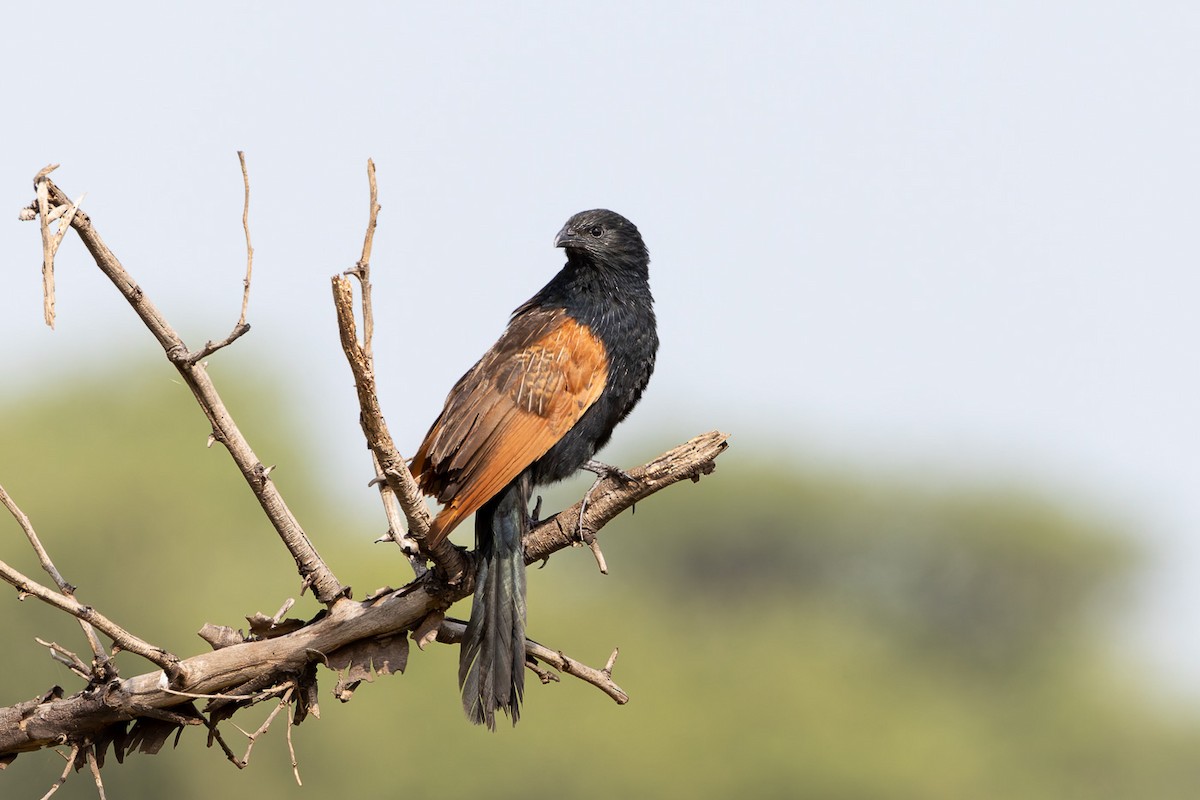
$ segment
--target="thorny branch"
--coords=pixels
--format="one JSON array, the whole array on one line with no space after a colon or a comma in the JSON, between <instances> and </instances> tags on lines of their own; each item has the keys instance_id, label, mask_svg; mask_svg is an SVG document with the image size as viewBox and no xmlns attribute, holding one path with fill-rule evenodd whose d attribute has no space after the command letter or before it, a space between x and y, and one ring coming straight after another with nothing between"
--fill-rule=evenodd
<instances>
[{"instance_id":1,"label":"thorny branch","mask_svg":"<svg viewBox=\"0 0 1200 800\"><path fill-rule=\"evenodd\" d=\"M33 596L76 617L79 621L93 651L94 659L92 677L100 682L115 675L108 658L93 629L99 629L112 640L117 647L142 656L161 668L173 679L177 677L179 659L174 655L131 634L96 610L77 601L74 596L74 589L55 568L29 520L4 489L0 485L0 503L6 507L26 534L43 567L61 590L56 592L24 575L4 562L0 560L0 579L12 586L23 596Z\"/></svg>"},{"instance_id":2,"label":"thorny branch","mask_svg":"<svg viewBox=\"0 0 1200 800\"><path fill-rule=\"evenodd\" d=\"M407 470L384 470L383 463L404 463L394 446L378 408L378 402L363 406L362 422L364 433L371 437L373 433L380 440L371 446L373 464L386 518L389 524L387 535L379 540L390 539L400 546L419 577L424 567L423 561L417 557L421 546L407 534L415 525L418 531L428 530L429 518L428 512ZM333 287L341 342L355 378L360 400L374 397L373 312L371 299L370 262L374 235L380 210L374 161L368 158L369 205L368 220L360 259L345 274L358 278L362 292L361 314L363 322L363 334L360 342L355 329L352 288L344 278L334 278ZM408 524L403 526L400 516L399 496L405 498L404 511Z\"/></svg>"},{"instance_id":3,"label":"thorny branch","mask_svg":"<svg viewBox=\"0 0 1200 800\"><path fill-rule=\"evenodd\" d=\"M360 422L379 475L397 499L408 522L408 535L417 541L422 554L431 560L439 574L451 580L458 581L470 568L461 551L446 539L430 549L425 538L431 521L429 511L403 457L399 454L382 414L375 389L376 383L370 354L365 344L359 343L354 316L353 290L349 280L342 276L333 276L332 286L341 342L353 374L360 405ZM364 318L370 319L368 297L364 288ZM360 275L366 274L360 261ZM364 279L364 287L369 285Z\"/></svg>"},{"instance_id":4,"label":"thorny branch","mask_svg":"<svg viewBox=\"0 0 1200 800\"><path fill-rule=\"evenodd\" d=\"M53 563L40 541L29 519L2 486L0 486L0 505L4 505L16 520L32 546L42 567L56 584L63 595L73 597L75 588L66 581ZM79 620L84 634L88 641L98 666L107 663L107 657L92 627L87 621Z\"/></svg>"},{"instance_id":5,"label":"thorny branch","mask_svg":"<svg viewBox=\"0 0 1200 800\"><path fill-rule=\"evenodd\" d=\"M614 650L604 668L598 670L569 657L560 651L556 651L531 640L526 641L526 666L537 673L543 683L556 682L557 677L537 668L537 662L542 662L561 672L572 675L598 688L613 699L617 704L622 705L628 702L629 697L612 679L612 672L618 652ZM438 641L449 644L461 643L467 625L459 620L448 619L442 622L437 634Z\"/></svg>"},{"instance_id":6,"label":"thorny branch","mask_svg":"<svg viewBox=\"0 0 1200 800\"><path fill-rule=\"evenodd\" d=\"M212 426L212 438L225 446L295 561L305 587L311 586L319 602L330 604L348 592L319 555L275 485L268 477L268 470L257 457L226 408L201 358L246 332L237 330L221 344L207 346L196 353L190 352L183 341L103 241L86 213L78 211L71 220L71 224L100 269L115 285L159 343L197 400ZM37 178L37 190L45 193L55 205L65 205L71 201L42 171Z\"/></svg>"},{"instance_id":7,"label":"thorny branch","mask_svg":"<svg viewBox=\"0 0 1200 800\"><path fill-rule=\"evenodd\" d=\"M358 278L363 288L363 341L357 338L351 282L340 276L332 279L341 337L358 389L362 425L382 482L386 510L389 489L402 505L411 534L435 567L399 590L387 590L355 603L314 550L225 408L205 369L203 359L248 331L245 318L253 255L248 224L249 178L240 152L245 187L243 222L247 243L247 268L241 318L228 338L191 353L102 241L87 217L46 177L50 168L39 173L37 210L45 224L58 216L75 229L102 271L111 279L164 349L213 425L213 437L227 448L296 561L305 583L328 608L311 621L280 620L286 608L247 638L236 631L207 626L202 633L215 650L180 660L132 637L97 612L75 601L19 510L13 512L61 591L51 591L0 563L9 583L81 618L114 639L119 647L164 659L163 670L121 680L96 681L94 664L89 687L66 698L57 687L43 696L0 710L0 770L19 753L65 743L72 747L68 768L90 767L102 794L99 772L107 746L156 752L170 732L186 725L203 724L230 759L238 763L216 725L246 704L283 693L282 705L296 703L295 725L310 713L317 716L315 666L343 664L381 647L393 654L407 632L422 647L435 637L448 642L461 635L462 623L444 619L444 610L470 593L474 563L448 541L431 553L423 549L430 516L380 413L373 372L369 261L379 206L373 164L367 166L371 191L369 220L361 260L347 273ZM526 561L535 562L577 542L579 530L590 543L608 521L643 498L685 478L695 481L712 470L729 437L715 431L697 437L629 473L634 481L605 480L583 512L581 503L539 524L526 536ZM541 663L593 684L621 704L629 698L611 679L616 650L602 669L591 668L555 650L527 640L526 663L545 681L556 680ZM48 643L56 659L85 675L88 667L66 649ZM191 704L197 697L208 698L207 718ZM45 254L44 266L52 276L55 243ZM394 539L401 525L389 515ZM52 309L52 277L46 306ZM260 732L250 736L248 754Z\"/></svg>"}]
</instances>

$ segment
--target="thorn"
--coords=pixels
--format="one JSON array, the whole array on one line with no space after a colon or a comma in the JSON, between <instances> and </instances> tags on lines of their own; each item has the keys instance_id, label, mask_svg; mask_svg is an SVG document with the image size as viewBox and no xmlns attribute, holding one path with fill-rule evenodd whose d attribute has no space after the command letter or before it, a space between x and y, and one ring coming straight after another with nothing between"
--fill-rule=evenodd
<instances>
[{"instance_id":1,"label":"thorn","mask_svg":"<svg viewBox=\"0 0 1200 800\"><path fill-rule=\"evenodd\" d=\"M611 679L612 671L619 654L619 648L615 648L607 661L605 666L602 671L605 675Z\"/></svg>"}]
</instances>

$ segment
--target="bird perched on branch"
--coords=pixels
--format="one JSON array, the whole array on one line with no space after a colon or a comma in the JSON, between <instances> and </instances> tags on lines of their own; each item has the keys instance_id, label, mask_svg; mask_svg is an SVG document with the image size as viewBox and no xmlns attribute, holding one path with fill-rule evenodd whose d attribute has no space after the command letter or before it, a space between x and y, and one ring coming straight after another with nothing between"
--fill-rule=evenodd
<instances>
[{"instance_id":1,"label":"bird perched on branch","mask_svg":"<svg viewBox=\"0 0 1200 800\"><path fill-rule=\"evenodd\" d=\"M497 709L517 723L524 682L525 572L523 537L531 525L528 507L533 487L560 481L583 468L603 476L623 473L592 458L608 441L616 425L627 416L639 400L654 369L658 340L648 280L649 254L635 225L612 211L597 209L574 214L556 236L554 246L566 248L567 262L554 279L514 312L501 338L453 387L441 412L414 456L411 468L420 488L444 505L429 529L432 543L440 542L465 518L474 512L478 563L472 611L460 652L459 679L467 717L494 730Z\"/></svg>"}]
</instances>

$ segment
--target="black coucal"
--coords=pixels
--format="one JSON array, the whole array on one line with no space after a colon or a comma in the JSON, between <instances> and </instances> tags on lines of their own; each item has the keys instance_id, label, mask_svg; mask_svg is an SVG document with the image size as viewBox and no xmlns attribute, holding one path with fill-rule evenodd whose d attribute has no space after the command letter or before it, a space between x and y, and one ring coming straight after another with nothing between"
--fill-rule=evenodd
<instances>
[{"instance_id":1,"label":"black coucal","mask_svg":"<svg viewBox=\"0 0 1200 800\"><path fill-rule=\"evenodd\" d=\"M648 280L649 254L635 225L609 210L588 210L572 216L555 238L555 246L566 248L567 263L549 283L516 310L500 339L451 389L443 409L414 456L411 469L421 489L444 505L431 525L430 538L439 543L466 517L475 512L476 547L479 558L472 611L460 652L459 677L465 711L472 722L495 728L495 712L502 709L516 724L524 685L525 573L523 537L531 524L528 507L533 487L559 481L584 468L602 474L616 471L591 459L638 402L654 368L658 340Z\"/></svg>"}]
</instances>

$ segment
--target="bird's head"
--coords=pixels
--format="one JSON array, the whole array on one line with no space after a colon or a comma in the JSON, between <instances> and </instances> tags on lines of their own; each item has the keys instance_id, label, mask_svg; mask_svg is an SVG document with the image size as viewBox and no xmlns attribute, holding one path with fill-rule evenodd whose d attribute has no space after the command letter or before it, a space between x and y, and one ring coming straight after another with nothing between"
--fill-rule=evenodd
<instances>
[{"instance_id":1,"label":"bird's head","mask_svg":"<svg viewBox=\"0 0 1200 800\"><path fill-rule=\"evenodd\" d=\"M592 256L596 261L607 264L633 264L645 267L649 259L648 252L637 228L628 220L616 213L605 209L594 209L577 213L571 217L555 237L554 246L565 248L569 255Z\"/></svg>"}]
</instances>

